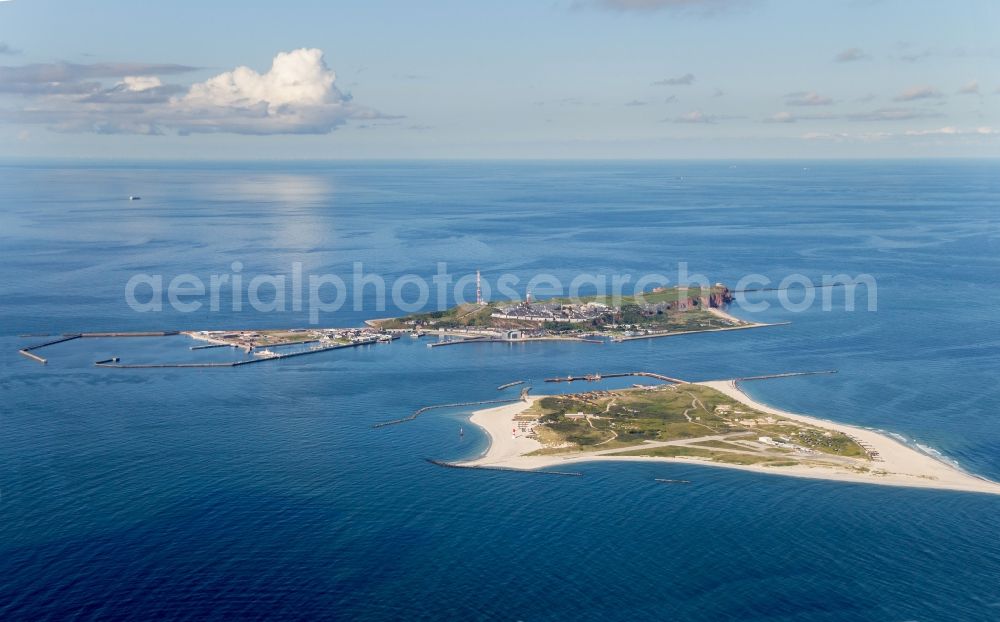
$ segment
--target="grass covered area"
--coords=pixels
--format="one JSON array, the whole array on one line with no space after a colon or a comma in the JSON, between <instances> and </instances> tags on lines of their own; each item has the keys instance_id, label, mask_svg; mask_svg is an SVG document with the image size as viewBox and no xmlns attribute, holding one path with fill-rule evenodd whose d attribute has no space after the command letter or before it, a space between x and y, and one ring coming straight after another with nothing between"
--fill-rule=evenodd
<instances>
[{"instance_id":1,"label":"grass covered area","mask_svg":"<svg viewBox=\"0 0 1000 622\"><path fill-rule=\"evenodd\" d=\"M757 411L711 388L689 384L655 388L591 392L541 398L520 415L518 419L539 421L535 431L540 441L547 447L538 453L612 450L621 448L646 446L636 452L616 452L616 455L684 455L743 464L795 460L811 455L867 459L866 451L849 436ZM658 445L665 442L681 442L685 444Z\"/></svg>"},{"instance_id":2,"label":"grass covered area","mask_svg":"<svg viewBox=\"0 0 1000 622\"><path fill-rule=\"evenodd\" d=\"M416 320L422 324L431 324L437 328L493 327L494 323L491 316L495 309L493 305L464 304L442 311L437 311L378 321L380 326L387 329L406 328L413 326L408 322Z\"/></svg>"}]
</instances>

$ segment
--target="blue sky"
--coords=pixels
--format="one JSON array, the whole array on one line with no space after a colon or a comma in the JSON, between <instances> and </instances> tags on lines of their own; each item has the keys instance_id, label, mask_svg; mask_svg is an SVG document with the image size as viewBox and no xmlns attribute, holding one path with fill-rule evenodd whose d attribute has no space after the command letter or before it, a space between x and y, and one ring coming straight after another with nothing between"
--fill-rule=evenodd
<instances>
[{"instance_id":1,"label":"blue sky","mask_svg":"<svg viewBox=\"0 0 1000 622\"><path fill-rule=\"evenodd\" d=\"M1000 2L984 1L573 0L482 2L412 2L373 0L362 2L76 2L13 0L0 3L0 157L278 158L699 158L999 156L1000 140Z\"/></svg>"}]
</instances>

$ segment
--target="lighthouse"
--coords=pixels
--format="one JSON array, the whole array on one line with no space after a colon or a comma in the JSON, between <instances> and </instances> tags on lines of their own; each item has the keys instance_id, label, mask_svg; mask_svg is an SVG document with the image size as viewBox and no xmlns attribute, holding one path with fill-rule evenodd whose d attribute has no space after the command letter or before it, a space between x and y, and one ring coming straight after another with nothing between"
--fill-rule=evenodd
<instances>
[{"instance_id":1,"label":"lighthouse","mask_svg":"<svg viewBox=\"0 0 1000 622\"><path fill-rule=\"evenodd\" d=\"M477 268L476 275L476 304L480 306L484 304L482 296L480 271Z\"/></svg>"}]
</instances>

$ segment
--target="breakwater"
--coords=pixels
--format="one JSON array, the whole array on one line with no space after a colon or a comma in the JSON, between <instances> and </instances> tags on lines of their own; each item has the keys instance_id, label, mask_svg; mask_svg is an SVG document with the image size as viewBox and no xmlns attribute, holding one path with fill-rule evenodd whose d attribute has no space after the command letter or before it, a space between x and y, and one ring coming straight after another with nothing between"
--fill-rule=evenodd
<instances>
[{"instance_id":1,"label":"breakwater","mask_svg":"<svg viewBox=\"0 0 1000 622\"><path fill-rule=\"evenodd\" d=\"M33 353L33 351L57 344L80 338L82 334L69 334L56 339L50 340L36 345L23 348L18 351L21 355L36 361L42 364L47 364L47 360L39 355Z\"/></svg>"},{"instance_id":2,"label":"breakwater","mask_svg":"<svg viewBox=\"0 0 1000 622\"><path fill-rule=\"evenodd\" d=\"M79 333L74 336L85 338L105 338L112 337L116 338L123 337L143 337L170 336L179 335L180 331L139 331L137 332L101 332Z\"/></svg>"},{"instance_id":3,"label":"breakwater","mask_svg":"<svg viewBox=\"0 0 1000 622\"><path fill-rule=\"evenodd\" d=\"M659 332L641 335L636 335L620 337L615 338L614 341L621 342L668 337L672 337L684 335L704 333L742 330L782 326L792 324L786 320L785 322L769 323L753 323L736 326L730 326L683 331Z\"/></svg>"},{"instance_id":4,"label":"breakwater","mask_svg":"<svg viewBox=\"0 0 1000 622\"><path fill-rule=\"evenodd\" d=\"M555 383L564 382L587 381L599 381L603 379L625 377L648 377L676 384L685 384L686 381L661 374L650 372L625 372L621 373L600 374L600 373L581 376L570 376L545 379L545 382Z\"/></svg>"},{"instance_id":5,"label":"breakwater","mask_svg":"<svg viewBox=\"0 0 1000 622\"><path fill-rule=\"evenodd\" d=\"M430 410L447 408L512 403L523 401L519 398L516 399L491 400L470 402L443 404L422 407L409 416L402 418L374 424L371 428L380 428L403 423L414 420L421 414Z\"/></svg>"},{"instance_id":6,"label":"breakwater","mask_svg":"<svg viewBox=\"0 0 1000 622\"><path fill-rule=\"evenodd\" d=\"M269 361L313 354L333 350L374 344L376 342L355 342L357 343L339 344L321 348L317 348L301 351L243 360L226 362L182 363L159 363L137 364L125 364L119 363L117 358L95 362L95 366L106 368L131 369L174 368L206 368L235 367Z\"/></svg>"},{"instance_id":7,"label":"breakwater","mask_svg":"<svg viewBox=\"0 0 1000 622\"><path fill-rule=\"evenodd\" d=\"M804 371L790 372L771 374L734 378L731 380L739 382L771 379L793 377L798 376L819 375L836 374L838 370L820 370L818 371Z\"/></svg>"}]
</instances>

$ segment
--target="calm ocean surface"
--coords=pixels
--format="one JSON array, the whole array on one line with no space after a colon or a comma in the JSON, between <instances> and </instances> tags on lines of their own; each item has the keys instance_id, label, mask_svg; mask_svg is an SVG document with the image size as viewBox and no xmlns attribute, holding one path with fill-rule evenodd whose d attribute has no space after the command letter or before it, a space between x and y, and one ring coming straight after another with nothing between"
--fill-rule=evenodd
<instances>
[{"instance_id":1,"label":"calm ocean surface","mask_svg":"<svg viewBox=\"0 0 1000 622\"><path fill-rule=\"evenodd\" d=\"M810 369L838 369L838 374L749 383L746 390L775 406L893 432L939 451L972 472L1000 480L1000 163L971 161L836 163L371 163L96 165L0 165L0 618L7 620L82 619L300 619L923 621L1000 619L1000 497L794 479L714 468L660 464L582 465L579 478L442 469L423 459L475 456L487 443L460 410L431 412L408 424L373 431L370 425L433 403L496 399L501 383L573 373L650 370L694 380ZM734 312L748 318L793 323L779 328L616 344L487 344L430 349L414 339L232 369L98 370L92 361L114 355L131 361L191 358L186 337L80 340L45 349L46 367L16 355L27 332L304 326L306 312L194 312L135 313L124 302L124 284L134 273L226 274L235 260L246 274L289 273L295 261L307 272L349 275L354 261L390 280L409 272L430 277L443 260L453 273L536 275L675 273L678 262L729 285L745 274L872 274L878 281L878 312L859 310ZM322 322L342 326L386 315L367 300ZM656 484L656 477L693 480L687 487ZM212 349L201 356L224 360L232 354Z\"/></svg>"}]
</instances>

